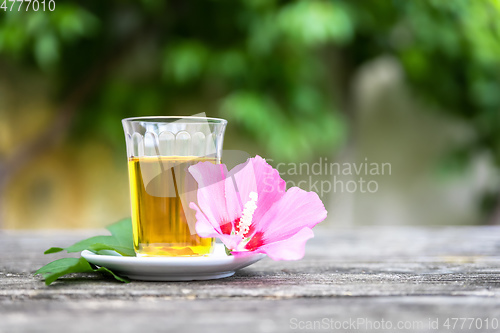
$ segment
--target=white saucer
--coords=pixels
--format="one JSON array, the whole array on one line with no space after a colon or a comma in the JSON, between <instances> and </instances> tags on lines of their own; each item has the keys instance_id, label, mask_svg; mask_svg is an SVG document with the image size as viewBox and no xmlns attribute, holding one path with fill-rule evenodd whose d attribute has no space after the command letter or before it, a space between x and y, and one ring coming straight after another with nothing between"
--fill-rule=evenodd
<instances>
[{"instance_id":1,"label":"white saucer","mask_svg":"<svg viewBox=\"0 0 500 333\"><path fill-rule=\"evenodd\" d=\"M108 268L120 275L122 275L134 280L157 281L179 281L206 280L223 278L232 276L236 270L246 267L264 258L265 254L253 254L242 257L227 256L224 250L224 245L217 243L215 245L213 254L205 257L125 257L118 254L110 255L98 255L85 249L81 254L90 263Z\"/></svg>"}]
</instances>

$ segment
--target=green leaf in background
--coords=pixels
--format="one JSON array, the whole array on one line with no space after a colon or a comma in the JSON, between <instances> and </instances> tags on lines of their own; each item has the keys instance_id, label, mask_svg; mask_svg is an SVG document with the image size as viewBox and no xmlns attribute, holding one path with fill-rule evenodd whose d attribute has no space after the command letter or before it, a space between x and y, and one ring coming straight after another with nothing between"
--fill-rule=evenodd
<instances>
[{"instance_id":1,"label":"green leaf in background","mask_svg":"<svg viewBox=\"0 0 500 333\"><path fill-rule=\"evenodd\" d=\"M126 218L105 228L110 231L112 235L110 236L95 236L78 242L67 248L53 247L45 251L44 254L56 253L65 250L69 253L80 252L84 250L88 250L96 253L102 250L113 250L124 256L135 256L133 244L132 227L131 218Z\"/></svg>"},{"instance_id":2,"label":"green leaf in background","mask_svg":"<svg viewBox=\"0 0 500 333\"><path fill-rule=\"evenodd\" d=\"M34 273L36 275L41 274L45 280L45 284L49 285L60 277L68 274L75 273L80 273L101 272L110 275L119 281L127 283L131 281L127 279L119 276L114 273L110 270L104 267L100 267L98 268L94 265L90 264L85 258L81 257L79 258L65 258L54 261L42 267Z\"/></svg>"},{"instance_id":3,"label":"green leaf in background","mask_svg":"<svg viewBox=\"0 0 500 333\"><path fill-rule=\"evenodd\" d=\"M319 96L309 87L303 86L295 90L295 104L284 108L271 96L255 91L237 91L222 100L221 109L223 116L234 121L236 124L240 125L253 136L256 142L266 145L272 156L281 161L285 160L292 161L299 155L303 158L311 158L310 153L314 148L332 148L341 143L345 133L344 121L336 114L329 112L327 108L322 108L322 101L318 102ZM299 110L297 115L287 117L283 115L285 108ZM276 131L276 124L280 124L282 130ZM322 123L317 125L317 118L322 118ZM305 104L312 106L312 108L306 106Z\"/></svg>"},{"instance_id":4,"label":"green leaf in background","mask_svg":"<svg viewBox=\"0 0 500 333\"><path fill-rule=\"evenodd\" d=\"M353 33L353 28L352 21L345 9L340 3L336 3L323 1L296 1L284 6L277 16L277 23L284 36L297 43L301 46L314 46L324 44L330 41L341 44L351 40Z\"/></svg>"},{"instance_id":5,"label":"green leaf in background","mask_svg":"<svg viewBox=\"0 0 500 333\"><path fill-rule=\"evenodd\" d=\"M208 56L208 52L204 45L200 43L192 41L186 41L168 47L167 50L163 66L163 70L165 78L173 77L178 83L183 84L200 76L205 66Z\"/></svg>"},{"instance_id":6,"label":"green leaf in background","mask_svg":"<svg viewBox=\"0 0 500 333\"><path fill-rule=\"evenodd\" d=\"M37 61L40 67L46 70L55 65L59 59L60 55L60 46L59 41L55 35L55 34L47 32L47 33L43 35L37 39L34 45L34 54Z\"/></svg>"}]
</instances>

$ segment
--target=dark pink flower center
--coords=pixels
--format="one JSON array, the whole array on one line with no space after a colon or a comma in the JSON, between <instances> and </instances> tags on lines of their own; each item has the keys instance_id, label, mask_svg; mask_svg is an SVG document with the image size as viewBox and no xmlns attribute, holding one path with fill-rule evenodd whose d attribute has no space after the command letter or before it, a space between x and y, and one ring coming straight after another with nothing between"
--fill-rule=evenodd
<instances>
[{"instance_id":1,"label":"dark pink flower center","mask_svg":"<svg viewBox=\"0 0 500 333\"><path fill-rule=\"evenodd\" d=\"M257 231L250 240L245 246L245 249L251 251L252 251L264 245L263 234L263 232L261 231Z\"/></svg>"},{"instance_id":2,"label":"dark pink flower center","mask_svg":"<svg viewBox=\"0 0 500 333\"><path fill-rule=\"evenodd\" d=\"M223 234L230 235L232 230L232 224L229 222L223 223L225 224L220 225L221 231Z\"/></svg>"}]
</instances>

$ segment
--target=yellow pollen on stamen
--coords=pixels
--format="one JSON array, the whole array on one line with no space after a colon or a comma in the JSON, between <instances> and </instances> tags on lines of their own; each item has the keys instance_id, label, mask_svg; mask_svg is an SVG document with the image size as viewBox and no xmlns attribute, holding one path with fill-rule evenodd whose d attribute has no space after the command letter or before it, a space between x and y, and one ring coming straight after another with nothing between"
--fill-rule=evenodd
<instances>
[{"instance_id":1,"label":"yellow pollen on stamen","mask_svg":"<svg viewBox=\"0 0 500 333\"><path fill-rule=\"evenodd\" d=\"M243 238L249 231L252 220L253 215L257 207L256 203L258 198L257 192L250 192L249 197L250 199L245 203L241 218L238 224L238 231L239 232L235 233Z\"/></svg>"}]
</instances>

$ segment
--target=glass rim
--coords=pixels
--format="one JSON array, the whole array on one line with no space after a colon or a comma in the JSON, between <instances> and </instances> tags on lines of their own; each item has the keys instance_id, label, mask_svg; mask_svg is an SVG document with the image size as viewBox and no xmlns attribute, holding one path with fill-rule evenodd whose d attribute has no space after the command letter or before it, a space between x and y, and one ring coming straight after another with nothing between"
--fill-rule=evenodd
<instances>
[{"instance_id":1,"label":"glass rim","mask_svg":"<svg viewBox=\"0 0 500 333\"><path fill-rule=\"evenodd\" d=\"M221 118L205 117L181 116L142 116L138 117L131 117L122 119L122 122L142 122L159 123L166 122L166 120L170 120L169 122L186 120L190 123L204 123L206 122L216 124L227 124L227 120Z\"/></svg>"}]
</instances>

